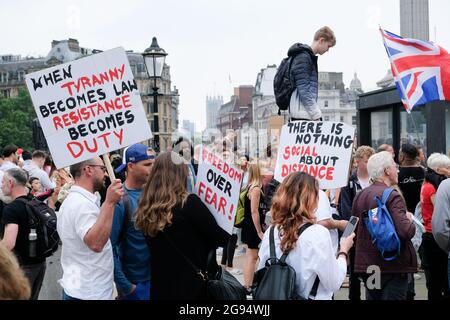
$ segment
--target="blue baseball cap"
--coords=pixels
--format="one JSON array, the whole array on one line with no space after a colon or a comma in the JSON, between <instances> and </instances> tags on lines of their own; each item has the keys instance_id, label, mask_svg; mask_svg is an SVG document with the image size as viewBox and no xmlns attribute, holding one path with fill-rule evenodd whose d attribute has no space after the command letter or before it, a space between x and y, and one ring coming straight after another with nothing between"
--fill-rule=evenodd
<instances>
[{"instance_id":1,"label":"blue baseball cap","mask_svg":"<svg viewBox=\"0 0 450 320\"><path fill-rule=\"evenodd\" d=\"M126 168L128 163L136 163L144 160L153 159L155 158L154 155L149 155L147 152L152 149L151 148L145 145L141 144L134 144L130 146L125 148L124 151L123 161L121 165L115 169L115 173L119 173L120 172Z\"/></svg>"}]
</instances>

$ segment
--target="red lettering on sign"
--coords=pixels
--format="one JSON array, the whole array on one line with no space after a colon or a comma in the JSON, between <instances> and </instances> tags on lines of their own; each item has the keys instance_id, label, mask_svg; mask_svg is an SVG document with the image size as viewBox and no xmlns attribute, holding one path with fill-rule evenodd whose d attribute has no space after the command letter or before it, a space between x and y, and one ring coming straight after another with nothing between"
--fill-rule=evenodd
<instances>
[{"instance_id":1,"label":"red lettering on sign","mask_svg":"<svg viewBox=\"0 0 450 320\"><path fill-rule=\"evenodd\" d=\"M290 174L292 172L300 172L302 171L307 173L322 180L324 179L329 181L333 181L334 167L321 166L300 164L283 164L281 169L283 178Z\"/></svg>"}]
</instances>

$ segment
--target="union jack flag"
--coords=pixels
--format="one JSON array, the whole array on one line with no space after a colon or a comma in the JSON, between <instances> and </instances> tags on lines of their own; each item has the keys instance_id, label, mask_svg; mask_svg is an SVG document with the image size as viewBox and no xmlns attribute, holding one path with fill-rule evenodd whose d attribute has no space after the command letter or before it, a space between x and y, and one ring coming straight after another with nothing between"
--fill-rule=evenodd
<instances>
[{"instance_id":1,"label":"union jack flag","mask_svg":"<svg viewBox=\"0 0 450 320\"><path fill-rule=\"evenodd\" d=\"M450 100L450 56L447 51L434 43L415 39L404 38L387 31L380 28L385 47L391 63L391 68L400 97L407 111L410 112L415 106L422 105L435 100Z\"/></svg>"}]
</instances>

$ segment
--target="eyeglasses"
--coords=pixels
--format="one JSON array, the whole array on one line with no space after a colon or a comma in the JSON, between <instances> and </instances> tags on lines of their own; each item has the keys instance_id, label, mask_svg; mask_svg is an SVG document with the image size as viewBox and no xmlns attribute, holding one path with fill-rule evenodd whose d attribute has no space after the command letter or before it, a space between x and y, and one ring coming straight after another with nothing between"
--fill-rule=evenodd
<instances>
[{"instance_id":1,"label":"eyeglasses","mask_svg":"<svg viewBox=\"0 0 450 320\"><path fill-rule=\"evenodd\" d=\"M394 166L395 166L395 167L398 172L399 168L399 165L395 163L388 167L389 168L390 168Z\"/></svg>"},{"instance_id":2,"label":"eyeglasses","mask_svg":"<svg viewBox=\"0 0 450 320\"><path fill-rule=\"evenodd\" d=\"M106 166L102 165L87 165L88 168L88 166L91 167L100 167L101 171L102 169L104 173L107 171Z\"/></svg>"}]
</instances>

